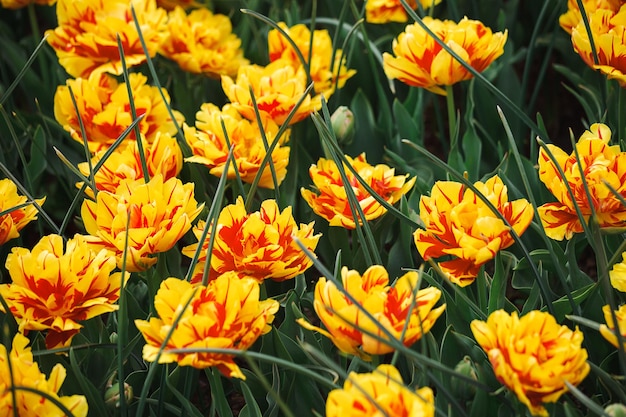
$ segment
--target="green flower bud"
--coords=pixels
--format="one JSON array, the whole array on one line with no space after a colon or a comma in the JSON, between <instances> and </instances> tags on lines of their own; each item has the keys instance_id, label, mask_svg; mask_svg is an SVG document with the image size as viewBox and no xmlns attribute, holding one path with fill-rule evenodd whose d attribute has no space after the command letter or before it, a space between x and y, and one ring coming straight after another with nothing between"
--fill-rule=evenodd
<instances>
[{"instance_id":1,"label":"green flower bud","mask_svg":"<svg viewBox=\"0 0 626 417\"><path fill-rule=\"evenodd\" d=\"M354 115L348 107L344 106L339 106L331 116L331 120L332 128L339 143L343 145L349 145L353 141L355 130Z\"/></svg>"},{"instance_id":2,"label":"green flower bud","mask_svg":"<svg viewBox=\"0 0 626 417\"><path fill-rule=\"evenodd\" d=\"M607 406L604 410L606 414L612 417L626 417L626 406L622 404L618 403L614 403Z\"/></svg>"},{"instance_id":3,"label":"green flower bud","mask_svg":"<svg viewBox=\"0 0 626 417\"><path fill-rule=\"evenodd\" d=\"M120 406L120 394L119 381L106 389L104 396L105 402L109 408L116 408ZM133 390L131 385L124 383L124 395L126 403L129 403L133 398Z\"/></svg>"},{"instance_id":4,"label":"green flower bud","mask_svg":"<svg viewBox=\"0 0 626 417\"><path fill-rule=\"evenodd\" d=\"M459 378L453 377L451 383L452 392L459 398L463 400L468 400L474 396L476 388L473 384ZM477 373L473 363L469 356L465 356L455 367L455 372L477 381Z\"/></svg>"}]
</instances>

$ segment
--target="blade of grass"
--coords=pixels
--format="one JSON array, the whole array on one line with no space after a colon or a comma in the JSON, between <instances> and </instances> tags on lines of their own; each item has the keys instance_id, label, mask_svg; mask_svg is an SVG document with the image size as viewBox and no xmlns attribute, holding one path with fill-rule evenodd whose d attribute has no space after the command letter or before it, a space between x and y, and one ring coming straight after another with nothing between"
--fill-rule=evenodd
<instances>
[{"instance_id":1,"label":"blade of grass","mask_svg":"<svg viewBox=\"0 0 626 417\"><path fill-rule=\"evenodd\" d=\"M259 129L266 154L268 154L269 147L268 142L261 115L257 104L255 95L251 85L249 91L253 109L254 109L256 121ZM279 186L278 182L275 168L273 160L270 152L270 158L268 158L268 163L272 179L274 189L275 199L278 202L280 197L279 190ZM265 167L262 163L263 170L259 170L257 174L260 178L259 174L262 174ZM306 97L308 95L304 95L301 99Z\"/></svg>"},{"instance_id":2,"label":"blade of grass","mask_svg":"<svg viewBox=\"0 0 626 417\"><path fill-rule=\"evenodd\" d=\"M284 122L280 127L274 139L267 149L266 154L260 164L258 172L252 182L245 201L246 210L249 211L253 200L252 198L257 188L266 165L270 162L273 151L278 144L281 137L288 128L291 121L295 115L297 110L302 104L306 97L309 95L313 88L313 84L311 83L288 114ZM259 111L255 105L255 113ZM262 130L262 124L258 127Z\"/></svg>"},{"instance_id":3,"label":"blade of grass","mask_svg":"<svg viewBox=\"0 0 626 417\"><path fill-rule=\"evenodd\" d=\"M2 106L20 82L34 61L42 47L46 44L47 36L44 36L38 44L37 46L17 75L15 79L0 98L0 108Z\"/></svg>"},{"instance_id":4,"label":"blade of grass","mask_svg":"<svg viewBox=\"0 0 626 417\"><path fill-rule=\"evenodd\" d=\"M167 99L164 92L165 90L162 86L159 79L144 38L141 29L134 6L131 4L130 6L133 19L144 54L146 58L146 62L153 81L157 88L165 106L167 109L170 117L177 131L176 137L183 153L184 157L192 155L191 149L185 139L183 132Z\"/></svg>"},{"instance_id":5,"label":"blade of grass","mask_svg":"<svg viewBox=\"0 0 626 417\"><path fill-rule=\"evenodd\" d=\"M246 15L249 15L259 20L260 20L279 32L287 41L289 43L305 71L307 76L307 84L311 84L312 80L310 71L310 67L307 60L305 59L297 45L289 35L276 22L260 13L250 9L240 9L240 12ZM311 36L313 36L313 31L311 31ZM310 44L312 47L313 43Z\"/></svg>"},{"instance_id":6,"label":"blade of grass","mask_svg":"<svg viewBox=\"0 0 626 417\"><path fill-rule=\"evenodd\" d=\"M365 259L368 264L383 264L379 252L374 241L372 233L367 220L344 169L344 165L334 152L329 152L340 174L353 219L355 224L355 230L360 244L363 249ZM326 109L325 120L320 117L319 114L313 114L312 119L320 135L322 143L335 142L334 133L330 127L330 117L323 99L323 109Z\"/></svg>"},{"instance_id":7,"label":"blade of grass","mask_svg":"<svg viewBox=\"0 0 626 417\"><path fill-rule=\"evenodd\" d=\"M503 125L509 143L509 147L517 166L523 184L526 191L526 195L530 201L533 209L535 219L540 219L537 203L529 180L526 174L521 157L511 130L507 120L501 108L498 105L497 110ZM559 280L565 289L568 300L573 311L580 315L580 307L574 301L571 294L571 289L567 282L566 274L553 251L549 251L553 264L556 268ZM541 232L540 235L546 247L550 247L551 243L543 228L540 228Z\"/></svg>"},{"instance_id":8,"label":"blade of grass","mask_svg":"<svg viewBox=\"0 0 626 417\"><path fill-rule=\"evenodd\" d=\"M212 252L214 244L220 210L223 199L227 178L228 167L231 162L234 163L233 158L233 153L234 147L231 146L225 165L225 168L219 181L215 196L212 202L205 222L205 226L199 239L199 243L190 264L184 280L191 281L193 276L193 272L198 262L206 238L209 233L209 227L211 230L209 241L206 254L206 262L202 279L202 285L207 285Z\"/></svg>"},{"instance_id":9,"label":"blade of grass","mask_svg":"<svg viewBox=\"0 0 626 417\"><path fill-rule=\"evenodd\" d=\"M123 76L126 86L129 100L129 104L132 120L137 119L137 113L134 100L132 88L129 77L128 68L126 64L125 55L119 32L116 36L121 63ZM135 138L138 147L140 159L144 180L147 184L150 180L150 178L145 155L141 133L138 124L135 124L134 130Z\"/></svg>"}]
</instances>

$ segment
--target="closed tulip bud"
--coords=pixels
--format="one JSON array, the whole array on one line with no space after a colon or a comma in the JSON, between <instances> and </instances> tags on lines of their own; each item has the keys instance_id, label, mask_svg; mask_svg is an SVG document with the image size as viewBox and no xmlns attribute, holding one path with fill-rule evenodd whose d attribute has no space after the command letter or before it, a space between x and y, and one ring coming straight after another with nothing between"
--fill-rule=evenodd
<instances>
[{"instance_id":1,"label":"closed tulip bud","mask_svg":"<svg viewBox=\"0 0 626 417\"><path fill-rule=\"evenodd\" d=\"M618 403L614 403L607 406L604 410L604 412L608 415L612 417L626 417L626 406L622 404Z\"/></svg>"},{"instance_id":2,"label":"closed tulip bud","mask_svg":"<svg viewBox=\"0 0 626 417\"><path fill-rule=\"evenodd\" d=\"M452 390L457 397L463 400L467 400L473 397L475 393L475 386L469 383L466 380L458 378L452 378ZM470 356L465 356L455 367L455 372L462 375L470 378L474 380L478 379L476 370Z\"/></svg>"},{"instance_id":3,"label":"closed tulip bud","mask_svg":"<svg viewBox=\"0 0 626 417\"><path fill-rule=\"evenodd\" d=\"M105 392L104 398L107 405L111 408L118 408L120 405L120 392L119 381L109 387ZM124 383L124 397L126 403L130 402L133 398L133 391L132 386L127 383Z\"/></svg>"},{"instance_id":4,"label":"closed tulip bud","mask_svg":"<svg viewBox=\"0 0 626 417\"><path fill-rule=\"evenodd\" d=\"M354 114L347 106L341 106L335 110L331 117L332 128L339 143L345 145L351 144L353 140L355 131Z\"/></svg>"}]
</instances>

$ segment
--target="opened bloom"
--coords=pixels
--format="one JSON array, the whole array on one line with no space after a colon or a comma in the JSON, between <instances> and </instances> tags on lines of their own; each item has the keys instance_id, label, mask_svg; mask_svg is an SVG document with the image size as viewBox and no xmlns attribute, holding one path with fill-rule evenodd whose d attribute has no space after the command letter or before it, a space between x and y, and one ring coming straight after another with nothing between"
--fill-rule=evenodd
<instances>
[{"instance_id":1,"label":"opened bloom","mask_svg":"<svg viewBox=\"0 0 626 417\"><path fill-rule=\"evenodd\" d=\"M127 242L126 270L132 272L143 271L152 266L158 260L150 255L170 250L176 243L191 227L191 223L201 211L205 204L198 205L194 197L194 183L183 183L175 177L164 182L162 175L158 174L147 183L142 180L122 182L114 194L105 190L97 193L96 201L86 199L83 203L81 213L86 231L91 235L90 243L96 246L105 248L116 254L118 265L121 269L126 244Z\"/></svg>"},{"instance_id":2,"label":"opened bloom","mask_svg":"<svg viewBox=\"0 0 626 417\"><path fill-rule=\"evenodd\" d=\"M35 361L30 347L26 347L30 341L21 333L17 333L13 338L11 350L8 354L6 347L0 343L0 417L10 417L16 415L25 417L33 416L61 417L66 415L53 401L36 392L18 388L26 388L36 390L48 396L57 401L70 411L74 417L86 417L88 412L88 405L85 397L81 395L61 396L58 393L66 377L66 369L59 363L53 366L48 379L40 370L38 365Z\"/></svg>"},{"instance_id":3,"label":"opened bloom","mask_svg":"<svg viewBox=\"0 0 626 417\"><path fill-rule=\"evenodd\" d=\"M86 78L93 73L110 73L118 75L122 74L122 67L117 39L118 35L122 45L126 66L130 67L146 62L146 55L142 47L131 9L131 4L135 11L138 23L150 57L154 57L161 42L166 21L166 11L157 7L155 0L58 0L56 12L59 27L46 31L47 40L57 54L60 63L71 76Z\"/></svg>"},{"instance_id":4,"label":"opened bloom","mask_svg":"<svg viewBox=\"0 0 626 417\"><path fill-rule=\"evenodd\" d=\"M389 278L386 269L379 265L374 265L366 270L362 277L357 271L342 267L341 274L343 289L339 289L333 281L328 281L323 276L317 283L315 288L314 309L327 330L312 326L303 321L299 321L304 327L318 331L330 339L343 352L359 356L367 360L370 355L378 355L393 352L394 348L389 342L394 339L407 346L411 346L431 329L437 319L444 312L445 304L434 308L441 295L440 289L433 287L418 290L418 273L412 270L396 280L393 286L389 286ZM357 303L351 302L348 293Z\"/></svg>"},{"instance_id":5,"label":"opened bloom","mask_svg":"<svg viewBox=\"0 0 626 417\"><path fill-rule=\"evenodd\" d=\"M267 140L264 144L262 133L256 121L250 121L242 117L232 105L225 105L222 110L210 103L201 105L201 109L196 115L196 128L185 127L185 137L192 151L193 155L184 161L198 163L208 166L211 174L220 177L225 170L230 147L234 146L233 154L236 167L242 182L252 183L259 172L262 162L267 154L267 148L275 139L279 129L277 125L269 118L264 121L263 131ZM288 146L281 146L289 139L289 129L279 139L278 143L272 152L272 160L277 186L281 183L286 176L290 150ZM264 166L258 186L273 189L275 184L269 163ZM236 179L236 172L233 164L229 164L227 174L228 179Z\"/></svg>"},{"instance_id":6,"label":"opened bloom","mask_svg":"<svg viewBox=\"0 0 626 417\"><path fill-rule=\"evenodd\" d=\"M619 331L622 341L623 346L626 348L626 304L623 304L616 310L612 312L610 305L603 306L603 312L606 324L600 325L600 332L603 337L615 347L619 349L619 343L616 331ZM617 320L617 327L615 324L613 317L614 313Z\"/></svg>"},{"instance_id":7,"label":"opened bloom","mask_svg":"<svg viewBox=\"0 0 626 417\"><path fill-rule=\"evenodd\" d=\"M373 372L359 374L355 372L351 372L345 382L343 388L333 390L329 393L326 403L326 417L357 417L368 416L372 417L397 416L434 417L435 413L434 397L433 392L428 386L414 390L409 389L403 381L399 371L392 365L383 365L378 366Z\"/></svg>"},{"instance_id":8,"label":"opened bloom","mask_svg":"<svg viewBox=\"0 0 626 417\"><path fill-rule=\"evenodd\" d=\"M621 152L619 145L610 146L611 132L605 124L594 124L582 134L575 146L580 160L573 151L569 156L561 149L554 145L549 144L539 150L539 177L558 201L544 204L538 210L544 229L548 237L556 240L569 239L576 233L580 233L584 230L581 221L587 223L593 212L600 227L622 229L626 226L626 209L618 197L614 195L609 186L619 194L622 198L626 198L626 152ZM576 207L580 210L583 220L578 217ZM554 156L554 162L550 157L547 150ZM557 166L563 171L564 179L561 175ZM569 184L573 197L568 190ZM588 190L591 202L587 197Z\"/></svg>"},{"instance_id":9,"label":"opened bloom","mask_svg":"<svg viewBox=\"0 0 626 417\"><path fill-rule=\"evenodd\" d=\"M375 24L382 24L392 22L406 22L410 19L400 0L366 0L365 7L365 18L367 22ZM441 3L441 0L419 0L423 9L427 9ZM407 2L410 7L415 10L418 8L418 4L416 0L408 0Z\"/></svg>"},{"instance_id":10,"label":"opened bloom","mask_svg":"<svg viewBox=\"0 0 626 417\"><path fill-rule=\"evenodd\" d=\"M626 252L623 252L622 257L623 261L614 265L609 274L611 285L616 289L622 292L626 292Z\"/></svg>"},{"instance_id":11,"label":"opened bloom","mask_svg":"<svg viewBox=\"0 0 626 417\"><path fill-rule=\"evenodd\" d=\"M417 23L406 26L404 31L394 40L392 45L394 56L388 53L383 54L384 67L387 77L398 80L412 86L424 88L434 93L442 95L446 94L444 86L449 86L464 80L472 78L472 74L465 68ZM421 21L461 58L478 72L482 72L496 59L502 55L507 38L507 31L494 33L479 21L463 18L458 24L449 20L441 21L427 16Z\"/></svg>"},{"instance_id":12,"label":"opened bloom","mask_svg":"<svg viewBox=\"0 0 626 417\"><path fill-rule=\"evenodd\" d=\"M210 348L246 350L263 334L267 333L279 306L278 302L270 299L261 301L258 281L250 278L240 278L233 271L220 276L206 286L196 286L186 281L175 278L169 278L163 281L156 295L154 304L158 317L153 317L148 320L136 320L135 324L146 340L143 350L144 359L151 362L166 363L174 362L181 366L191 366L198 368L217 367L226 377L246 378L235 362L233 355L221 353L194 352L194 349L206 349ZM189 349L189 352L169 352L174 349Z\"/></svg>"},{"instance_id":13,"label":"opened bloom","mask_svg":"<svg viewBox=\"0 0 626 417\"><path fill-rule=\"evenodd\" d=\"M616 79L622 87L626 87L626 6L621 6L620 10L604 9L599 9L588 15L589 23L597 55L598 63L595 62L588 34L583 21L579 22L572 30L571 37L574 49L588 66L603 73L610 79Z\"/></svg>"},{"instance_id":14,"label":"opened bloom","mask_svg":"<svg viewBox=\"0 0 626 417\"><path fill-rule=\"evenodd\" d=\"M281 125L285 123L288 115L296 106L301 97L304 96L304 100L296 110L290 124L303 120L313 112L321 108L321 96L317 95L313 97L304 94L307 87L307 77L303 67L294 68L289 60L277 59L266 66L250 65L241 66L235 80L228 76L222 76L222 85L224 92L235 108L248 120L256 120L256 115L251 94L251 89L254 96L255 103L262 118L271 118L276 124Z\"/></svg>"},{"instance_id":15,"label":"opened bloom","mask_svg":"<svg viewBox=\"0 0 626 417\"><path fill-rule=\"evenodd\" d=\"M310 167L309 173L314 183L315 190L313 191L302 188L301 193L306 202L310 205L314 212L327 220L331 226L340 226L353 230L356 226L357 212L353 213L350 206L344 182L337 166L334 161L321 158L317 164ZM364 181L370 187L383 199L390 204L394 204L411 189L416 179L408 179L408 175L395 175L395 170L383 164L373 165L368 164L364 153L353 159L346 155L346 159ZM349 183L347 186L351 188L368 222L385 214L387 210L375 199L357 179L344 163L344 170ZM363 224L363 220L359 218L359 224Z\"/></svg>"},{"instance_id":16,"label":"opened bloom","mask_svg":"<svg viewBox=\"0 0 626 417\"><path fill-rule=\"evenodd\" d=\"M419 214L426 228L414 232L415 244L421 256L427 261L432 258L452 256L452 259L440 262L439 266L452 282L461 286L469 285L474 281L482 265L494 258L497 252L510 246L514 243L510 228L501 218L505 219L519 237L531 223L533 215L532 205L524 198L509 202L507 188L497 174L485 182L476 182L474 186L497 210L500 216L496 215L474 192L460 183L451 181L437 181L433 187L430 196L421 196L419 205L420 209Z\"/></svg>"},{"instance_id":17,"label":"opened bloom","mask_svg":"<svg viewBox=\"0 0 626 417\"><path fill-rule=\"evenodd\" d=\"M568 391L565 381L575 386L582 382L589 372L590 368L587 362L587 351L581 347L584 334L577 329L573 331L566 326L558 324L551 314L539 311L532 311L520 318L516 312L509 314L502 309L492 313L485 322L477 320L472 321L471 329L477 342L486 352L498 380L517 395L518 399L525 404L533 415L547 417L548 413L543 404L557 401L562 394Z\"/></svg>"},{"instance_id":18,"label":"opened bloom","mask_svg":"<svg viewBox=\"0 0 626 417\"><path fill-rule=\"evenodd\" d=\"M126 83L119 83L112 77L105 74L97 74L86 79L68 80L66 86L58 86L54 99L54 112L56 120L70 133L73 139L83 144L83 139L80 126L79 115L84 128L89 149L92 153L108 149L125 130L132 124L133 120ZM139 73L132 73L129 77L137 117L144 116L137 126L148 143L152 143L159 133L176 134L176 124L172 121L166 105L161 96L161 91L169 104L169 96L167 91L148 85L146 76ZM173 111L176 120L180 125L184 119L181 113ZM75 97L78 115L71 97L70 87ZM135 140L134 130L126 137Z\"/></svg>"},{"instance_id":19,"label":"opened bloom","mask_svg":"<svg viewBox=\"0 0 626 417\"><path fill-rule=\"evenodd\" d=\"M44 236L31 250L17 246L7 257L6 265L12 280L11 284L0 284L0 294L6 302L19 325L20 331L47 331L46 344L49 349L69 345L73 336L82 328L81 322L102 314L117 310L115 303L119 297L121 282L121 272L112 272L116 267L115 255L106 250L94 250L86 241L85 236L77 235L64 245L63 238L58 235Z\"/></svg>"},{"instance_id":20,"label":"opened bloom","mask_svg":"<svg viewBox=\"0 0 626 417\"><path fill-rule=\"evenodd\" d=\"M9 178L0 180L0 213L5 213L0 216L0 245L19 236L19 232L31 221L37 218L37 208L32 204L27 204L28 200L26 196L19 195L16 184ZM35 200L38 205L42 205L46 199L44 198Z\"/></svg>"},{"instance_id":21,"label":"opened bloom","mask_svg":"<svg viewBox=\"0 0 626 417\"><path fill-rule=\"evenodd\" d=\"M567 4L568 8L567 12L561 15L559 19L559 24L567 33L571 34L573 29L582 21L582 15L578 5L578 0L568 0ZM597 10L606 9L616 12L618 11L620 7L624 2L623 0L583 0L582 2L587 16L593 13Z\"/></svg>"},{"instance_id":22,"label":"opened bloom","mask_svg":"<svg viewBox=\"0 0 626 417\"><path fill-rule=\"evenodd\" d=\"M333 49L332 40L327 30L314 30L313 35L305 24L299 24L289 27L284 23L280 21L279 26L297 46L302 56L308 65L311 78L314 83L314 89L317 94L323 94L327 100L332 95L336 88L342 88L347 80L354 75L356 71L347 69L342 49ZM302 63L294 49L288 41L277 29L273 29L268 34L269 57L271 62L283 58L296 68L301 67Z\"/></svg>"},{"instance_id":23,"label":"opened bloom","mask_svg":"<svg viewBox=\"0 0 626 417\"><path fill-rule=\"evenodd\" d=\"M236 76L239 66L248 64L248 60L244 58L241 41L232 31L231 22L227 15L215 14L205 8L201 8L191 11L188 16L181 6L168 13L167 32L161 45L159 53L174 61L185 71L215 77L222 75Z\"/></svg>"},{"instance_id":24,"label":"opened bloom","mask_svg":"<svg viewBox=\"0 0 626 417\"><path fill-rule=\"evenodd\" d=\"M235 203L224 207L219 216L210 265L213 276L232 271L242 276L248 276L260 281L267 279L282 281L293 278L309 268L313 263L294 239L298 239L310 252L314 251L321 235L314 235L313 223L297 225L291 213L291 207L287 207L281 212L275 200L264 200L259 211L247 214L243 200L240 196ZM206 259L206 252L211 234L208 233L195 271L193 281L201 281ZM198 244L193 244L183 249L183 255L194 257ZM194 233L199 240L203 230L207 225L201 220L194 229Z\"/></svg>"},{"instance_id":25,"label":"opened bloom","mask_svg":"<svg viewBox=\"0 0 626 417\"><path fill-rule=\"evenodd\" d=\"M132 141L111 153L94 175L95 186L98 191L108 191L114 193L120 184L124 181L133 181L143 179L144 176L139 145L136 141ZM183 161L182 152L175 138L165 133L157 133L155 140L152 144L143 141L143 152L150 179L160 173L165 181L176 176L182 170ZM91 165L94 169L108 151L102 150L91 159ZM79 171L88 178L90 174L88 161L78 164ZM95 198L93 190L88 186L85 191L89 197ZM76 185L80 188L82 182Z\"/></svg>"}]
</instances>

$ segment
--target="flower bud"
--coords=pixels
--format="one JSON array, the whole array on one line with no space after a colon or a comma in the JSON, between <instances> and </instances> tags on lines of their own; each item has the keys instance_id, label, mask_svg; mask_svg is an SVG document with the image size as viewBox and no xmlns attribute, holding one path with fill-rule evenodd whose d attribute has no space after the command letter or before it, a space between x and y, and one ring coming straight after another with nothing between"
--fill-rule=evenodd
<instances>
[{"instance_id":1,"label":"flower bud","mask_svg":"<svg viewBox=\"0 0 626 417\"><path fill-rule=\"evenodd\" d=\"M453 377L452 382L452 391L457 397L463 400L467 400L473 397L476 389L475 386L459 378ZM477 381L477 373L472 361L469 356L465 356L455 367L455 372Z\"/></svg>"},{"instance_id":2,"label":"flower bud","mask_svg":"<svg viewBox=\"0 0 626 417\"><path fill-rule=\"evenodd\" d=\"M618 403L614 403L607 406L604 410L606 414L612 417L626 417L626 406L622 404Z\"/></svg>"},{"instance_id":3,"label":"flower bud","mask_svg":"<svg viewBox=\"0 0 626 417\"><path fill-rule=\"evenodd\" d=\"M104 396L105 402L109 408L116 408L120 406L120 392L119 381L106 389ZM124 395L126 403L130 402L133 398L133 391L132 386L127 383L124 383Z\"/></svg>"},{"instance_id":4,"label":"flower bud","mask_svg":"<svg viewBox=\"0 0 626 417\"><path fill-rule=\"evenodd\" d=\"M339 106L331 116L331 120L332 128L339 143L343 145L349 145L353 141L355 130L354 115L348 107L344 106Z\"/></svg>"}]
</instances>

